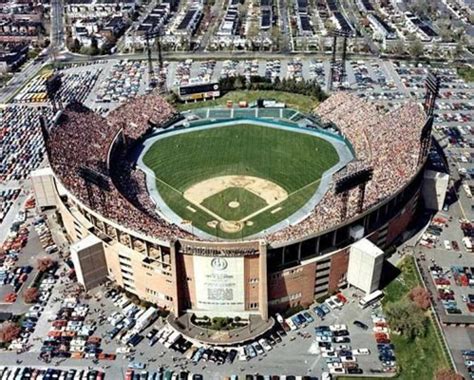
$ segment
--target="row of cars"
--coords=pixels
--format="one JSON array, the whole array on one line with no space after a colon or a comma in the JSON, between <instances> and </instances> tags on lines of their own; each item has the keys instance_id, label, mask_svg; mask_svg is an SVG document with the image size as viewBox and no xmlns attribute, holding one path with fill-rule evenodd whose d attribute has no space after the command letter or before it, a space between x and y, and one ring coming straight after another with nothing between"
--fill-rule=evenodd
<instances>
[{"instance_id":1,"label":"row of cars","mask_svg":"<svg viewBox=\"0 0 474 380\"><path fill-rule=\"evenodd\" d=\"M105 79L101 81L96 91L95 102L124 102L130 98L138 95L143 87L145 67L143 63L139 61L127 60L119 60L114 63L111 70Z\"/></svg>"},{"instance_id":2,"label":"row of cars","mask_svg":"<svg viewBox=\"0 0 474 380\"><path fill-rule=\"evenodd\" d=\"M28 265L21 266L17 265L18 260L23 248L27 244L29 233L28 226L26 220L26 214L22 210L16 217L2 246L2 250L0 250L0 286L10 286L10 291L3 295L3 302L12 303L16 301L17 295L23 285L26 281L33 268Z\"/></svg>"},{"instance_id":3,"label":"row of cars","mask_svg":"<svg viewBox=\"0 0 474 380\"><path fill-rule=\"evenodd\" d=\"M0 367L0 380L103 380L105 377L105 373L101 371L95 370L74 369L64 370L53 368L16 367Z\"/></svg>"},{"instance_id":4,"label":"row of cars","mask_svg":"<svg viewBox=\"0 0 474 380\"><path fill-rule=\"evenodd\" d=\"M439 241L444 228L449 220L443 217L439 216L434 218L421 237L419 244L427 248L432 248L436 247L436 246Z\"/></svg>"},{"instance_id":5,"label":"row of cars","mask_svg":"<svg viewBox=\"0 0 474 380\"><path fill-rule=\"evenodd\" d=\"M121 311L113 311L107 318L107 322L109 322L113 329L106 331L106 335L110 340L114 339L123 344L131 348L135 347L145 338L140 334L158 318L159 312L155 307L150 307L146 309L131 302L126 296L114 289L110 289L105 293L105 297L111 300L116 307Z\"/></svg>"},{"instance_id":6,"label":"row of cars","mask_svg":"<svg viewBox=\"0 0 474 380\"><path fill-rule=\"evenodd\" d=\"M464 364L469 373L470 379L474 379L474 350L470 349L471 350L464 350L461 352L464 360Z\"/></svg>"},{"instance_id":7,"label":"row of cars","mask_svg":"<svg viewBox=\"0 0 474 380\"><path fill-rule=\"evenodd\" d=\"M0 124L0 181L6 183L13 181L21 181L27 178L32 170L36 169L42 163L45 150L40 127L40 115L42 115L47 124L51 122L53 117L51 110L47 107L36 108L27 106L10 105L0 110L0 119L3 121Z\"/></svg>"},{"instance_id":8,"label":"row of cars","mask_svg":"<svg viewBox=\"0 0 474 380\"><path fill-rule=\"evenodd\" d=\"M176 65L175 75L174 79L173 86L179 86L189 84L189 82L191 78L191 71L193 60L191 59L186 59L188 60L178 62L177 67Z\"/></svg>"},{"instance_id":9,"label":"row of cars","mask_svg":"<svg viewBox=\"0 0 474 380\"><path fill-rule=\"evenodd\" d=\"M462 312L458 306L455 296L454 291L451 286L451 281L448 276L449 272L449 269L445 271L443 268L433 263L429 268L433 281L437 291L437 297L440 301L445 310L449 314L461 314Z\"/></svg>"},{"instance_id":10,"label":"row of cars","mask_svg":"<svg viewBox=\"0 0 474 380\"><path fill-rule=\"evenodd\" d=\"M293 79L298 82L303 80L303 63L301 59L300 58L297 58L293 59L288 62L287 71L287 78L289 79Z\"/></svg>"},{"instance_id":11,"label":"row of cars","mask_svg":"<svg viewBox=\"0 0 474 380\"><path fill-rule=\"evenodd\" d=\"M9 348L10 350L25 351L28 345L30 339L36 328L38 321L46 306L51 296L53 287L57 280L55 273L56 271L56 266L53 266L44 273L40 282L38 285L38 295L36 300L30 307L27 313L26 312L20 326L21 330L20 336L11 342Z\"/></svg>"},{"instance_id":12,"label":"row of cars","mask_svg":"<svg viewBox=\"0 0 474 380\"><path fill-rule=\"evenodd\" d=\"M67 104L74 100L82 102L86 99L94 86L102 70L102 67L96 67L98 68L78 71L76 70L67 70L60 72L61 80L61 85L55 97L64 104ZM47 82L54 73L49 72L39 75L31 80L13 99L13 103L41 103L49 101L47 90Z\"/></svg>"},{"instance_id":13,"label":"row of cars","mask_svg":"<svg viewBox=\"0 0 474 380\"><path fill-rule=\"evenodd\" d=\"M58 250L57 246L52 237L51 232L45 220L42 216L39 216L34 219L32 223L36 232L38 235L42 246L44 250L47 254L52 254L57 252Z\"/></svg>"},{"instance_id":14,"label":"row of cars","mask_svg":"<svg viewBox=\"0 0 474 380\"><path fill-rule=\"evenodd\" d=\"M369 355L371 351L366 348L355 349L353 350L349 344L350 342L350 334L348 328L345 324L337 324L333 325L322 325L315 327L315 332L318 351L325 360L330 374L340 375L343 374L362 374L363 370L357 365L357 356L362 355Z\"/></svg>"},{"instance_id":15,"label":"row of cars","mask_svg":"<svg viewBox=\"0 0 474 380\"><path fill-rule=\"evenodd\" d=\"M274 81L277 77L279 78L280 77L281 69L281 64L280 60L276 59L272 60L268 60L266 61L265 70L265 78L270 79L268 80Z\"/></svg>"},{"instance_id":16,"label":"row of cars","mask_svg":"<svg viewBox=\"0 0 474 380\"><path fill-rule=\"evenodd\" d=\"M6 216L18 197L21 191L19 188L14 188L16 189L12 189L0 190L0 223L2 223Z\"/></svg>"},{"instance_id":17,"label":"row of cars","mask_svg":"<svg viewBox=\"0 0 474 380\"><path fill-rule=\"evenodd\" d=\"M394 346L391 342L390 333L390 329L388 323L384 315L373 314L372 321L374 325L373 329L376 342L377 342L378 358L382 365L382 372L389 373L397 373L397 366L395 354L394 350Z\"/></svg>"},{"instance_id":18,"label":"row of cars","mask_svg":"<svg viewBox=\"0 0 474 380\"><path fill-rule=\"evenodd\" d=\"M47 335L47 338L43 340L43 344L40 351L42 356L50 359L54 357L80 359L85 358L101 360L115 360L115 354L108 354L104 353L101 347L101 338L93 335L97 326L96 319L90 318L89 305L80 302L76 297L72 296L64 299L59 310L55 315L51 322L51 327Z\"/></svg>"}]
</instances>

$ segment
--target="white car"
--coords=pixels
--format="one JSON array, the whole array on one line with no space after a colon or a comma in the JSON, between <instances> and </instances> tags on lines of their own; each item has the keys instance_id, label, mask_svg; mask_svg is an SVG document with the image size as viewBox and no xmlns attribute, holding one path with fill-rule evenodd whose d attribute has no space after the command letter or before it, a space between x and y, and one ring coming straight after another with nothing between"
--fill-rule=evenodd
<instances>
[{"instance_id":1,"label":"white car","mask_svg":"<svg viewBox=\"0 0 474 380\"><path fill-rule=\"evenodd\" d=\"M451 250L451 245L449 241L448 240L444 240L443 245L444 243L444 248L447 250Z\"/></svg>"},{"instance_id":2,"label":"white car","mask_svg":"<svg viewBox=\"0 0 474 380\"><path fill-rule=\"evenodd\" d=\"M273 348L272 347L268 342L266 339L262 338L258 341L265 351L269 351Z\"/></svg>"},{"instance_id":3,"label":"white car","mask_svg":"<svg viewBox=\"0 0 474 380\"><path fill-rule=\"evenodd\" d=\"M331 374L327 372L323 372L322 375L321 380L332 380L332 378Z\"/></svg>"},{"instance_id":4,"label":"white car","mask_svg":"<svg viewBox=\"0 0 474 380\"><path fill-rule=\"evenodd\" d=\"M322 357L327 358L333 358L337 357L337 355L335 351L327 351L322 353Z\"/></svg>"},{"instance_id":5,"label":"white car","mask_svg":"<svg viewBox=\"0 0 474 380\"><path fill-rule=\"evenodd\" d=\"M345 374L346 372L344 368L329 368L330 373L333 374Z\"/></svg>"},{"instance_id":6,"label":"white car","mask_svg":"<svg viewBox=\"0 0 474 380\"><path fill-rule=\"evenodd\" d=\"M355 355L370 355L370 350L366 348L358 348L360 349L356 349L352 350L352 354Z\"/></svg>"},{"instance_id":7,"label":"white car","mask_svg":"<svg viewBox=\"0 0 474 380\"><path fill-rule=\"evenodd\" d=\"M330 343L331 341L331 337L327 336L316 336L316 341L319 342L326 342Z\"/></svg>"},{"instance_id":8,"label":"white car","mask_svg":"<svg viewBox=\"0 0 474 380\"><path fill-rule=\"evenodd\" d=\"M329 327L331 331L338 331L347 330L347 325L343 324L338 324L334 325L330 325Z\"/></svg>"},{"instance_id":9,"label":"white car","mask_svg":"<svg viewBox=\"0 0 474 380\"><path fill-rule=\"evenodd\" d=\"M341 356L341 361L344 363L355 363L356 361L355 357L351 356Z\"/></svg>"}]
</instances>

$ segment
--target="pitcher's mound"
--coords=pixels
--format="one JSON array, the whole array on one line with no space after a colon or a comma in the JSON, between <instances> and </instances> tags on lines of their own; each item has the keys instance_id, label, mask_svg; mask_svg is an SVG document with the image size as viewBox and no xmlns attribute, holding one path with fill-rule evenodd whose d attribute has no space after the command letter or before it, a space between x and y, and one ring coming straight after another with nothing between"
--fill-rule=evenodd
<instances>
[{"instance_id":1,"label":"pitcher's mound","mask_svg":"<svg viewBox=\"0 0 474 380\"><path fill-rule=\"evenodd\" d=\"M234 209L239 207L240 205L241 204L237 201L232 201L228 203L228 205L230 208L234 208Z\"/></svg>"}]
</instances>

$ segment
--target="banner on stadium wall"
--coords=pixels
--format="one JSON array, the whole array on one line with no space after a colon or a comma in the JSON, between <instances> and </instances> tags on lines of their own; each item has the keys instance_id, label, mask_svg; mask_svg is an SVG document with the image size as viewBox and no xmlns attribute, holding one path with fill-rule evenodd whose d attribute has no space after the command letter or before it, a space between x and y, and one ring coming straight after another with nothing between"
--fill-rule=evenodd
<instances>
[{"instance_id":1,"label":"banner on stadium wall","mask_svg":"<svg viewBox=\"0 0 474 380\"><path fill-rule=\"evenodd\" d=\"M193 256L196 298L196 309L201 310L226 311L245 311L244 268L244 257L217 257Z\"/></svg>"}]
</instances>

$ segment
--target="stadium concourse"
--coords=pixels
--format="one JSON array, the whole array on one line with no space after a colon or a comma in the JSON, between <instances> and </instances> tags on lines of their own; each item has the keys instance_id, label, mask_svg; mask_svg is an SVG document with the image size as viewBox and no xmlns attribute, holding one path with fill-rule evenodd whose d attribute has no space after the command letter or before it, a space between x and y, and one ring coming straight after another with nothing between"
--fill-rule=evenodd
<instances>
[{"instance_id":1,"label":"stadium concourse","mask_svg":"<svg viewBox=\"0 0 474 380\"><path fill-rule=\"evenodd\" d=\"M151 129L149 122L158 127L176 116L176 112L173 107L158 95L149 95L136 98L113 111L105 119L80 104L71 104L64 110L56 127L51 132L48 142L50 163L60 182L82 202L95 210L105 217L125 226L161 240L172 240L176 238L200 239L161 218L154 212L154 205L147 193L144 174L131 163L123 151L120 160L113 160L112 173L108 173L106 166L108 151L116 134L122 129L129 142L137 140ZM353 145L358 160L366 163L374 168L373 179L368 183L363 210L367 209L394 193L409 181L416 174L421 130L425 121L425 115L421 106L415 103L408 103L383 115L375 105L348 93L341 92L331 96L314 111L325 120L334 123ZM328 191L320 202L306 218L294 226L289 226L266 236L267 242L282 242L322 231L343 222L341 215L342 199L332 191ZM109 191L103 193L96 188L88 188L78 173L83 164L105 175L109 182ZM349 199L348 218L356 216L356 198L354 193ZM110 179L109 174L116 179L115 186ZM351 164L345 170L351 170Z\"/></svg>"}]
</instances>

